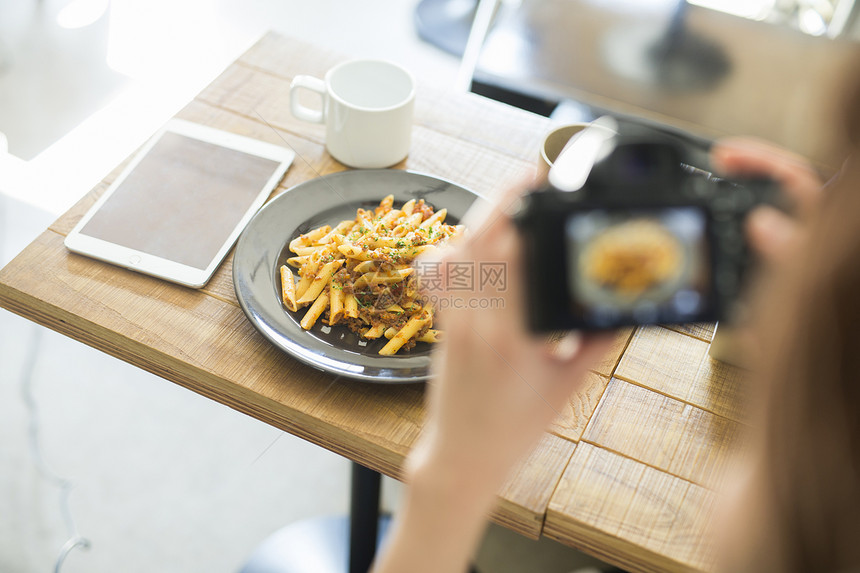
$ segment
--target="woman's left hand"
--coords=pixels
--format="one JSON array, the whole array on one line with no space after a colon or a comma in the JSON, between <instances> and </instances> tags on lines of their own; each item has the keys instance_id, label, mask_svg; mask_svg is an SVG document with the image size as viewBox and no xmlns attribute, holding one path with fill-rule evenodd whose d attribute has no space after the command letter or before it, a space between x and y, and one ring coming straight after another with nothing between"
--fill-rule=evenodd
<instances>
[{"instance_id":1,"label":"woman's left hand","mask_svg":"<svg viewBox=\"0 0 860 573\"><path fill-rule=\"evenodd\" d=\"M545 338L527 331L522 290L523 276L519 235L505 211L526 188L515 188L479 222L469 220L469 238L442 257L434 274L446 277L456 264L475 273L482 263L492 263L503 270L504 287L493 293L494 304L481 303L481 292L438 289L430 295L435 299L440 326L447 336L434 356L433 379L428 384L428 417L423 434L406 462L407 495L388 544L374 568L377 573L408 571L415 573L464 571L482 532L500 486L517 461L529 453L572 394L581 388L588 369L608 350L611 336L570 336L554 347L548 346Z\"/></svg>"},{"instance_id":2,"label":"woman's left hand","mask_svg":"<svg viewBox=\"0 0 860 573\"><path fill-rule=\"evenodd\" d=\"M441 258L439 272L443 277L460 267L477 271L482 263L490 263L504 273L504 288L490 294L473 291L438 290L432 294L440 310L438 316L447 337L434 360L434 379L430 384L428 400L429 417L424 439L410 461L413 468L423 459L440 457L469 473L497 486L516 461L527 454L551 422L563 409L570 396L580 388L587 372L608 349L610 336L569 334L554 346L548 346L547 337L530 332L527 327L520 237L506 210L524 190L513 189L480 223L472 223L467 240Z\"/></svg>"}]
</instances>

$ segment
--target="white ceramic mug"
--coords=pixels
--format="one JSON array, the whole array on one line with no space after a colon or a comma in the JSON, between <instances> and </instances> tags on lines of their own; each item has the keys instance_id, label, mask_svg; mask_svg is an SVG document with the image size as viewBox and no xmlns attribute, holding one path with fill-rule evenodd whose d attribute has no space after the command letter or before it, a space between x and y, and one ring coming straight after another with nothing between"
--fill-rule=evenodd
<instances>
[{"instance_id":1,"label":"white ceramic mug","mask_svg":"<svg viewBox=\"0 0 860 573\"><path fill-rule=\"evenodd\" d=\"M572 123L558 126L551 130L545 137L542 143L540 151L539 175L546 175L560 154L571 138L589 126L587 123Z\"/></svg>"},{"instance_id":2,"label":"white ceramic mug","mask_svg":"<svg viewBox=\"0 0 860 573\"><path fill-rule=\"evenodd\" d=\"M350 60L331 68L326 74L324 80L311 76L301 75L294 78L290 87L290 111L297 119L326 124L326 147L334 158L347 166L361 168L379 168L391 166L403 160L408 154L410 147L415 90L415 81L409 72L392 63L380 60ZM320 94L323 102L321 110L311 109L298 102L297 90L306 89Z\"/></svg>"}]
</instances>

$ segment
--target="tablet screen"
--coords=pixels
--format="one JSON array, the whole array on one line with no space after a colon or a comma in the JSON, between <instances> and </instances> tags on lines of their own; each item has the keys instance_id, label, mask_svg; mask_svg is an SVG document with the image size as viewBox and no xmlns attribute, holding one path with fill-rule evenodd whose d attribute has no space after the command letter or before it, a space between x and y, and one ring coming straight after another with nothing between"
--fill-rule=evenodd
<instances>
[{"instance_id":1,"label":"tablet screen","mask_svg":"<svg viewBox=\"0 0 860 573\"><path fill-rule=\"evenodd\" d=\"M82 234L199 269L206 269L240 222L278 168L281 162L193 138L167 130L81 229Z\"/></svg>"}]
</instances>

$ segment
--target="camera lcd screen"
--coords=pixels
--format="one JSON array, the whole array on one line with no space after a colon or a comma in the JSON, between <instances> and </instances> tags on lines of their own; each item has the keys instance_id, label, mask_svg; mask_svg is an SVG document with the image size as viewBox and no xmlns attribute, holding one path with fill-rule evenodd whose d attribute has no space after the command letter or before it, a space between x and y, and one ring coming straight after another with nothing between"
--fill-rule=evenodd
<instances>
[{"instance_id":1,"label":"camera lcd screen","mask_svg":"<svg viewBox=\"0 0 860 573\"><path fill-rule=\"evenodd\" d=\"M704 210L698 207L683 206L648 209L595 209L572 214L566 221L567 280L572 313L580 317L583 322L599 328L624 323L686 322L696 320L711 306L711 289L708 219Z\"/></svg>"}]
</instances>

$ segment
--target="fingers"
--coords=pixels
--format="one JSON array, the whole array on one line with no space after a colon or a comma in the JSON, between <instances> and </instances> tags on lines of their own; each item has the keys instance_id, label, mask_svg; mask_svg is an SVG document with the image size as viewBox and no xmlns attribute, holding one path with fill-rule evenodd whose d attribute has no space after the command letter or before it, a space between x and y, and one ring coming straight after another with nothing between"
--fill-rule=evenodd
<instances>
[{"instance_id":1,"label":"fingers","mask_svg":"<svg viewBox=\"0 0 860 573\"><path fill-rule=\"evenodd\" d=\"M440 322L446 324L457 319L465 321L484 336L491 336L500 326L518 335L524 328L525 321L522 308L520 258L521 248L517 231L507 218L502 218L487 228L485 233L444 254L438 264L438 274L441 278L437 283L438 288L430 293L431 299L437 309ZM482 269L492 268L501 275L493 281L486 280ZM471 279L465 284L458 280L458 275L464 271Z\"/></svg>"},{"instance_id":2,"label":"fingers","mask_svg":"<svg viewBox=\"0 0 860 573\"><path fill-rule=\"evenodd\" d=\"M797 203L800 213L807 214L813 210L819 202L822 190L822 181L809 162L800 156L763 141L751 138L731 137L717 141L711 151L711 160L713 168L717 171L728 176L767 176L777 181L783 188L788 196Z\"/></svg>"},{"instance_id":3,"label":"fingers","mask_svg":"<svg viewBox=\"0 0 860 573\"><path fill-rule=\"evenodd\" d=\"M751 246L764 260L775 262L784 260L791 255L801 236L802 231L799 223L774 208L768 207L760 207L750 213L746 223L746 229L748 240Z\"/></svg>"},{"instance_id":4,"label":"fingers","mask_svg":"<svg viewBox=\"0 0 860 573\"><path fill-rule=\"evenodd\" d=\"M521 181L513 185L493 201L480 200L476 201L463 218L463 222L470 230L470 235L474 237L484 233L501 221L507 220L509 215L521 196L528 192L534 182L530 179Z\"/></svg>"},{"instance_id":5,"label":"fingers","mask_svg":"<svg viewBox=\"0 0 860 573\"><path fill-rule=\"evenodd\" d=\"M575 331L565 334L557 343L551 343L547 348L548 355L553 359L564 362L573 359L578 353L582 345L582 337L581 333Z\"/></svg>"},{"instance_id":6,"label":"fingers","mask_svg":"<svg viewBox=\"0 0 860 573\"><path fill-rule=\"evenodd\" d=\"M518 244L512 244L516 239L516 232L509 215L511 208L522 194L528 191L529 188L525 181L510 187L497 201L477 200L462 219L467 228L465 240L454 245L446 245L418 258L415 266L418 275L426 275L429 270L444 279L435 281L423 280L426 292L432 296L440 296L447 293L445 277L449 277L447 269L450 265L486 262L505 263L506 278L514 278L512 267L518 263Z\"/></svg>"},{"instance_id":7,"label":"fingers","mask_svg":"<svg viewBox=\"0 0 860 573\"><path fill-rule=\"evenodd\" d=\"M548 353L551 358L561 363L567 363L585 358L584 362L589 362L588 357L596 353L598 359L608 350L615 338L615 332L584 333L577 331L570 331L560 341L548 348Z\"/></svg>"},{"instance_id":8,"label":"fingers","mask_svg":"<svg viewBox=\"0 0 860 573\"><path fill-rule=\"evenodd\" d=\"M730 176L768 176L780 184L788 197L796 203L798 215L805 219L812 215L821 201L823 186L819 176L807 161L800 156L760 140L749 138L726 138L716 143L711 152L711 159L714 169ZM759 207L750 214L746 222L747 237L751 246L765 261L778 262L790 255L795 245L801 240L803 234L801 220L791 218L771 207Z\"/></svg>"},{"instance_id":9,"label":"fingers","mask_svg":"<svg viewBox=\"0 0 860 573\"><path fill-rule=\"evenodd\" d=\"M552 379L542 386L545 399L560 408L570 395L578 391L586 381L588 370L594 367L609 351L615 338L615 333L587 333L571 332L550 352L546 354L546 359L554 365L551 375Z\"/></svg>"}]
</instances>

